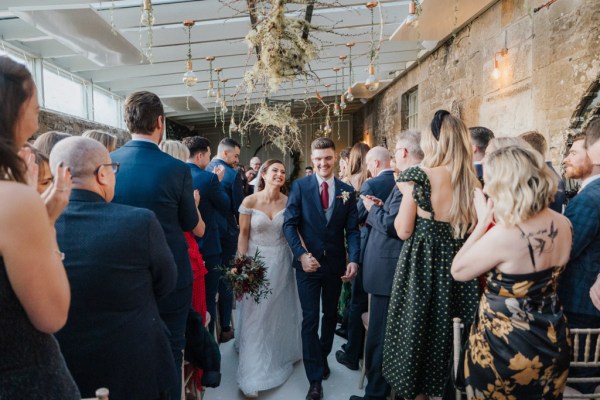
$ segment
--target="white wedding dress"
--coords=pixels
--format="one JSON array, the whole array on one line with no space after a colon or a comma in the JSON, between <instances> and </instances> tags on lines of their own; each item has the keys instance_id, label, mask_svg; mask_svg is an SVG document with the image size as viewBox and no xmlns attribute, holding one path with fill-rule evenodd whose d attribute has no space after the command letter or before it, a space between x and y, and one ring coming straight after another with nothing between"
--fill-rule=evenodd
<instances>
[{"instance_id":1,"label":"white wedding dress","mask_svg":"<svg viewBox=\"0 0 600 400\"><path fill-rule=\"evenodd\" d=\"M272 293L258 304L251 298L246 297L237 303L238 314L235 346L239 354L239 363L237 373L238 386L246 394L267 390L283 384L293 372L293 364L302 358L301 327L301 310L292 264L293 255L283 234L284 209L277 213L272 220L263 211L240 207L240 213L251 215L249 242L247 255L254 257L257 247L267 267L267 275Z\"/></svg>"}]
</instances>

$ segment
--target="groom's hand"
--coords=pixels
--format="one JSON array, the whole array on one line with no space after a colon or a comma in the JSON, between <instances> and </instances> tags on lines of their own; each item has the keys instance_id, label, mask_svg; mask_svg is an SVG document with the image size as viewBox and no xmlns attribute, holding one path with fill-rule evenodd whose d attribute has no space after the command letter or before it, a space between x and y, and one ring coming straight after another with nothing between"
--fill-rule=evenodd
<instances>
[{"instance_id":1,"label":"groom's hand","mask_svg":"<svg viewBox=\"0 0 600 400\"><path fill-rule=\"evenodd\" d=\"M319 262L309 253L305 253L300 257L300 261L303 269L305 272L310 273L315 272L320 266Z\"/></svg>"},{"instance_id":2,"label":"groom's hand","mask_svg":"<svg viewBox=\"0 0 600 400\"><path fill-rule=\"evenodd\" d=\"M352 262L347 265L346 272L346 274L341 277L342 281L344 282L348 282L352 280L356 275L358 270L358 264L353 262Z\"/></svg>"}]
</instances>

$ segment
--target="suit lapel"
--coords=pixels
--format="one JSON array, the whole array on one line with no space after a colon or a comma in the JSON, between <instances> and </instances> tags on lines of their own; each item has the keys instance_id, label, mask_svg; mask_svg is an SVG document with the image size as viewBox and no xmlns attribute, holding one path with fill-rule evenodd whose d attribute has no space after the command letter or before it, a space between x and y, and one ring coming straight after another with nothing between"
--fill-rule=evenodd
<instances>
[{"instance_id":1,"label":"suit lapel","mask_svg":"<svg viewBox=\"0 0 600 400\"><path fill-rule=\"evenodd\" d=\"M309 193L311 193L310 197L314 206L316 207L316 211L324 225L327 225L327 221L321 204L320 195L320 191L316 175L313 175L312 179L309 180Z\"/></svg>"},{"instance_id":2,"label":"suit lapel","mask_svg":"<svg viewBox=\"0 0 600 400\"><path fill-rule=\"evenodd\" d=\"M336 178L334 178L334 199L332 205L333 208L331 217L328 223L332 221L336 212L337 211L341 210L344 203L342 196L343 189L340 181Z\"/></svg>"}]
</instances>

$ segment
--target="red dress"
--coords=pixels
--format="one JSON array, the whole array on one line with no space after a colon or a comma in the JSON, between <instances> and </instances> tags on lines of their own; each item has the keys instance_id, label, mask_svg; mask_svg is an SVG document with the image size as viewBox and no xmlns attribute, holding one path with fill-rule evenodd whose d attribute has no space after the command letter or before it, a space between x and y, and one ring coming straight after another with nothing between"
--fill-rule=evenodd
<instances>
[{"instance_id":1,"label":"red dress","mask_svg":"<svg viewBox=\"0 0 600 400\"><path fill-rule=\"evenodd\" d=\"M192 232L183 232L188 243L188 252L192 268L193 276L192 301L192 308L202 316L203 323L206 324L207 305L206 302L205 276L208 272L196 241L195 237ZM193 378L198 388L201 389L202 369L196 369Z\"/></svg>"}]
</instances>

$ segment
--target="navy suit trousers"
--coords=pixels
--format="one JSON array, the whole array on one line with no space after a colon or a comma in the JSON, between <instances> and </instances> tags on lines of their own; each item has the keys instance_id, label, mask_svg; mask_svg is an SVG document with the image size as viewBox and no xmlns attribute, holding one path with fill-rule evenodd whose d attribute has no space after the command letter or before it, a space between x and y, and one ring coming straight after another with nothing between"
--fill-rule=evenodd
<instances>
[{"instance_id":1,"label":"navy suit trousers","mask_svg":"<svg viewBox=\"0 0 600 400\"><path fill-rule=\"evenodd\" d=\"M364 360L367 371L366 375L368 383L365 389L365 399L374 400L385 400L391 391L391 387L384 379L382 373L384 339L390 296L382 296L371 294L371 305L369 319L369 327L366 342L365 360Z\"/></svg>"},{"instance_id":2,"label":"navy suit trousers","mask_svg":"<svg viewBox=\"0 0 600 400\"><path fill-rule=\"evenodd\" d=\"M309 382L318 382L322 381L325 360L332 349L337 318L337 305L341 290L341 281L340 276L327 274L319 270L310 274L297 269L296 274L297 287L303 315L302 328L303 359L306 374ZM320 302L323 315L321 322L321 336L318 335Z\"/></svg>"}]
</instances>

